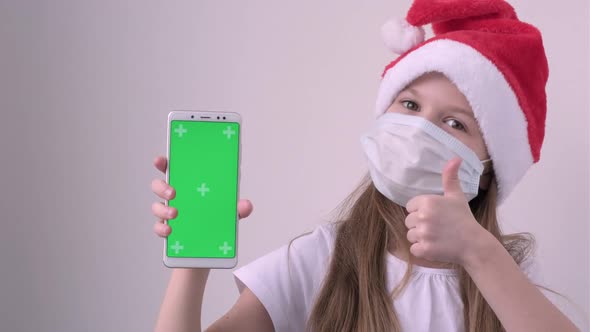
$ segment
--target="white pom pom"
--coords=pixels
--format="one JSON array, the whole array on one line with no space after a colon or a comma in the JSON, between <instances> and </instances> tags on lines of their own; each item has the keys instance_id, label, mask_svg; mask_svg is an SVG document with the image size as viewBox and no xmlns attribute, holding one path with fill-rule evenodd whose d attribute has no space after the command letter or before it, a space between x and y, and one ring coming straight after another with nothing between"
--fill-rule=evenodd
<instances>
[{"instance_id":1,"label":"white pom pom","mask_svg":"<svg viewBox=\"0 0 590 332\"><path fill-rule=\"evenodd\" d=\"M392 18L383 25L381 31L384 42L388 49L397 54L401 54L424 41L424 37L425 33L423 28L410 25L405 19Z\"/></svg>"}]
</instances>

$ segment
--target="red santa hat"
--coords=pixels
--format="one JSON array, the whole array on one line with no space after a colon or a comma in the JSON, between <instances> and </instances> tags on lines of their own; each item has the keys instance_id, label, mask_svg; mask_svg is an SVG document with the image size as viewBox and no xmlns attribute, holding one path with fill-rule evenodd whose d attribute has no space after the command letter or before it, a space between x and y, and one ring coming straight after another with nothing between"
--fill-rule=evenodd
<instances>
[{"instance_id":1,"label":"red santa hat","mask_svg":"<svg viewBox=\"0 0 590 332\"><path fill-rule=\"evenodd\" d=\"M392 20L385 24L382 30L385 43L392 51L401 55L388 65L383 73L376 103L376 111L378 115L385 113L398 93L414 80L425 73L434 71L443 73L467 98L477 120L493 163L498 185L498 204L502 203L531 166L539 160L543 141L546 115L546 98L545 87L548 77L548 66L541 35L537 28L518 19L513 7L503 0L415 0L404 20ZM421 26L432 23L434 37L424 41L424 31Z\"/></svg>"}]
</instances>

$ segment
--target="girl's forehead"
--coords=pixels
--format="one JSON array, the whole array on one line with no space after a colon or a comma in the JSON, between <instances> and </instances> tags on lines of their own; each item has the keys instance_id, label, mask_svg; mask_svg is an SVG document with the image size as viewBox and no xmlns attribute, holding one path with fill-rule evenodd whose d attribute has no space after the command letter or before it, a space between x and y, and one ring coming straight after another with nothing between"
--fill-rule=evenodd
<instances>
[{"instance_id":1,"label":"girl's forehead","mask_svg":"<svg viewBox=\"0 0 590 332\"><path fill-rule=\"evenodd\" d=\"M434 72L427 72L417 77L404 87L404 90L410 87L420 86L428 84L438 84L451 85L456 88L452 82L447 76L440 72L432 71Z\"/></svg>"},{"instance_id":2,"label":"girl's forehead","mask_svg":"<svg viewBox=\"0 0 590 332\"><path fill-rule=\"evenodd\" d=\"M430 72L419 77L406 86L398 94L398 98L400 94L408 95L412 95L421 100L430 100L438 104L445 108L452 109L470 116L474 115L470 104L464 95L455 85L455 84L442 74L437 72Z\"/></svg>"}]
</instances>

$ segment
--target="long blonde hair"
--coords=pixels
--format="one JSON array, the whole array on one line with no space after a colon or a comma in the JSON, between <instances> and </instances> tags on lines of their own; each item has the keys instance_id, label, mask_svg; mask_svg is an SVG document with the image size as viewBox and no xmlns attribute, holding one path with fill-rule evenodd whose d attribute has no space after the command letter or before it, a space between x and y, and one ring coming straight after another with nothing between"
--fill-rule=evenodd
<instances>
[{"instance_id":1,"label":"long blonde hair","mask_svg":"<svg viewBox=\"0 0 590 332\"><path fill-rule=\"evenodd\" d=\"M307 323L307 329L314 332L335 331L360 331L365 332L400 331L400 324L393 306L393 301L409 282L412 269L412 260L406 240L407 229L404 222L407 212L404 208L383 196L375 187L367 174L359 185L341 204L337 212L337 231L334 249L328 270ZM472 212L479 223L504 245L517 264L521 264L534 248L534 237L528 233L503 235L498 224L496 213L497 183L492 173L488 189L479 193L477 197L470 202ZM471 332L489 332L504 331L502 325L481 294L471 278L461 266L453 265L459 272L460 288L464 311L464 322L465 330ZM388 248L403 249L410 258L407 269L399 285L390 294L386 288L386 256Z\"/></svg>"}]
</instances>

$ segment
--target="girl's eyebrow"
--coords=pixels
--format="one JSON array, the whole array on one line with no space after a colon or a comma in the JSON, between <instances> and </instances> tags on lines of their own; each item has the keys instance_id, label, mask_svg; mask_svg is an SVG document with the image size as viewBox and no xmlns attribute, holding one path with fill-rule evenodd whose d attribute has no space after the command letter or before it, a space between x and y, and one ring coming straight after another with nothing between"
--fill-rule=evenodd
<instances>
[{"instance_id":1,"label":"girl's eyebrow","mask_svg":"<svg viewBox=\"0 0 590 332\"><path fill-rule=\"evenodd\" d=\"M474 119L473 113L464 109L460 107L454 106L448 106L444 108L452 112L461 113L465 115ZM412 88L406 88L401 91L400 94L404 92L408 92L419 98L421 98L421 96L417 90Z\"/></svg>"}]
</instances>

